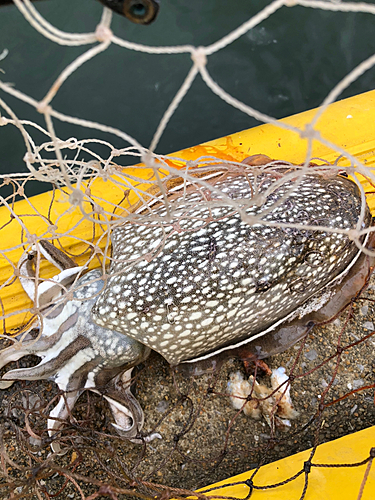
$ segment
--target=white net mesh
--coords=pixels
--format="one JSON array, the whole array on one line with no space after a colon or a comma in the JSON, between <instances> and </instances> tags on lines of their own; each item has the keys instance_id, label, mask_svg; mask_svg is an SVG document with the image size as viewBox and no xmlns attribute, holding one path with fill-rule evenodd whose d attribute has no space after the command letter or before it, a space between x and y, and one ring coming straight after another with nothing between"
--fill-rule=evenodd
<instances>
[{"instance_id":1,"label":"white net mesh","mask_svg":"<svg viewBox=\"0 0 375 500\"><path fill-rule=\"evenodd\" d=\"M0 81L1 126L18 128L25 145L24 161L29 173L0 174L2 194L1 198L2 320L2 335L21 351L23 338L14 339L14 333L29 331L37 317L43 326L43 305L31 304L17 278L24 275L19 263L23 252L37 251L36 278L47 283L57 270L42 257L40 241L48 240L69 255L84 270L100 266L105 281L122 272L115 269L112 274L107 270L112 258L110 252L112 231L123 224L125 217L138 227L158 227L163 234L139 256L135 250L121 264L130 266L143 259L150 263L161 253L171 233L196 233L206 224L223 219L220 207L225 206L228 213L238 213L245 224L286 230L317 231L326 236L330 234L344 235L366 254L372 255L363 240L372 230L366 222L366 191L371 193L375 177L367 165L346 149L320 133L317 124L328 108L348 86L375 65L375 55L370 56L354 68L331 90L309 122L300 128L262 113L234 97L214 80L207 66L210 57L233 43L282 8L300 6L331 11L375 14L375 6L369 3L303 0L297 1L278 0L268 4L254 16L223 38L205 47L183 46L157 47L147 46L121 39L111 30L112 12L105 7L99 24L92 33L67 33L56 28L41 16L30 0L14 0L15 5L30 24L46 38L65 47L89 46L88 50L74 59L61 73L43 98L38 100L8 83ZM148 147L118 128L65 114L54 107L54 99L69 77L89 61L108 49L112 43L127 50L152 54L190 54L192 63L183 83L165 111ZM173 115L199 75L210 90L229 105L260 121L291 132L306 143L305 152L297 168L290 163L256 158L247 165L240 162L247 156L241 149L221 156L213 146L169 156L155 153ZM289 197L298 192L305 176L315 173L323 179L331 179L344 170L358 183L360 203L357 220L349 227L343 226L338 218L336 225L325 224L325 218L316 216L314 225L296 220L265 222L264 212L253 213L248 209L261 206L285 185L285 193L271 203L269 211L284 207ZM150 415L148 429L160 430L167 444L162 452L149 446L146 460L136 445L129 456L125 471L133 467L143 478L138 488L150 495L149 475L175 485L173 467L159 474L182 437L192 425L188 423L181 434L170 432L163 421L159 427L155 417ZM348 320L336 319L335 358L316 366L317 380L325 379L324 396L336 384L338 367L341 361L342 344L354 349L354 342L345 328ZM84 127L116 137L124 146L120 149L102 139L59 138L55 132L55 124L60 121ZM245 201L216 186L212 178L237 175L240 170L246 177L252 195ZM181 391L173 403L187 412L186 399L179 398L185 389L198 409L193 424L201 408L200 394L211 395L216 382L215 372L203 387L182 387L185 380L179 381ZM28 104L44 117L45 127L18 117L7 102L9 96ZM235 416L224 431L225 452L210 461L218 468L208 476L198 475L204 485L227 474L226 466L221 468ZM286 363L292 376L288 383L300 391L306 390L302 382L295 382L300 355L307 346L306 337L294 363L287 356L279 360ZM366 379L356 387L343 376L340 388L330 398L339 401L348 390L371 387L372 382ZM335 160L332 165L321 159L311 159L316 141L326 147ZM34 198L27 195L27 187L33 181L45 183L51 191ZM268 444L261 449L268 457L250 460L258 466L267 460L278 458ZM306 443L317 445L323 418L322 408L318 415L316 436ZM223 386L215 390L219 396L227 392L225 386L231 366L221 374ZM237 448L243 431L242 423L232 434ZM200 200L189 200L188 193L192 186L200 193ZM302 430L312 416L307 413L298 423L298 429ZM71 487L82 492L74 475L70 475ZM185 442L180 451L188 464L188 446ZM211 242L208 259L216 257L217 250ZM7 463L12 464L9 448L3 447ZM272 423L269 440L275 445L275 429ZM150 379L145 379L140 384L152 391ZM80 443L71 444L76 460ZM187 477L187 488L200 485ZM277 180L269 185L264 180L265 175ZM178 428L178 417L172 414L172 424ZM125 485L132 484L126 474L122 478ZM171 202L175 190L182 197ZM254 441L256 446L262 433L257 431ZM123 162L140 165L123 168ZM357 408L353 405L346 410L354 414ZM198 214L193 210L198 206L205 206ZM54 305L72 297L69 293ZM168 313L173 320L173 303ZM27 421L28 439L32 435ZM210 435L212 446L216 446L214 437ZM305 362L302 373L309 372ZM4 51L1 57L13 57ZM220 411L209 406L208 412ZM278 405L272 401L273 412ZM309 362L317 359L310 355Z\"/></svg>"}]
</instances>

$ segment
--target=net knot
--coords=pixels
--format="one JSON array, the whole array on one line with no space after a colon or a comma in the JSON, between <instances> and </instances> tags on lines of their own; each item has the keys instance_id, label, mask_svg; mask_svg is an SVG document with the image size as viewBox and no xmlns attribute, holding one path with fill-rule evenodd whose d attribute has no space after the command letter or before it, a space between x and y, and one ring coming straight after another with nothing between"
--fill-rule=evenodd
<instances>
[{"instance_id":1,"label":"net knot","mask_svg":"<svg viewBox=\"0 0 375 500\"><path fill-rule=\"evenodd\" d=\"M30 245L33 245L37 243L38 241L38 236L35 234L28 234L27 236L27 240Z\"/></svg>"},{"instance_id":2,"label":"net knot","mask_svg":"<svg viewBox=\"0 0 375 500\"><path fill-rule=\"evenodd\" d=\"M206 66L207 62L207 58L204 47L198 47L193 50L191 56L192 61L193 59L194 64L200 68L202 68Z\"/></svg>"},{"instance_id":3,"label":"net knot","mask_svg":"<svg viewBox=\"0 0 375 500\"><path fill-rule=\"evenodd\" d=\"M345 167L345 173L349 176L354 176L354 175L356 171L355 167L351 166L349 167Z\"/></svg>"},{"instance_id":4,"label":"net knot","mask_svg":"<svg viewBox=\"0 0 375 500\"><path fill-rule=\"evenodd\" d=\"M310 473L312 465L311 461L305 461L304 463L303 470L306 474Z\"/></svg>"},{"instance_id":5,"label":"net knot","mask_svg":"<svg viewBox=\"0 0 375 500\"><path fill-rule=\"evenodd\" d=\"M179 222L174 222L172 226L174 230L178 233L182 233L183 231Z\"/></svg>"},{"instance_id":6,"label":"net knot","mask_svg":"<svg viewBox=\"0 0 375 500\"><path fill-rule=\"evenodd\" d=\"M355 229L350 229L347 234L348 238L351 240L355 240L359 238L359 232Z\"/></svg>"},{"instance_id":7,"label":"net knot","mask_svg":"<svg viewBox=\"0 0 375 500\"><path fill-rule=\"evenodd\" d=\"M8 120L4 117L0 115L0 126L4 126L8 124Z\"/></svg>"},{"instance_id":8,"label":"net knot","mask_svg":"<svg viewBox=\"0 0 375 500\"><path fill-rule=\"evenodd\" d=\"M189 160L187 161L186 162L186 169L192 169L198 166L196 165L198 164L196 160Z\"/></svg>"},{"instance_id":9,"label":"net knot","mask_svg":"<svg viewBox=\"0 0 375 500\"><path fill-rule=\"evenodd\" d=\"M76 206L81 203L84 197L84 193L79 189L73 189L72 193L70 194L69 201L72 204L70 205Z\"/></svg>"},{"instance_id":10,"label":"net knot","mask_svg":"<svg viewBox=\"0 0 375 500\"><path fill-rule=\"evenodd\" d=\"M23 158L23 159L25 163L34 163L35 159L35 157L33 153L31 152L26 152Z\"/></svg>"},{"instance_id":11,"label":"net knot","mask_svg":"<svg viewBox=\"0 0 375 500\"><path fill-rule=\"evenodd\" d=\"M320 133L316 130L313 127L310 123L308 123L303 130L300 131L300 136L301 138L310 139L315 139L319 140L320 136Z\"/></svg>"},{"instance_id":12,"label":"net knot","mask_svg":"<svg viewBox=\"0 0 375 500\"><path fill-rule=\"evenodd\" d=\"M157 167L153 156L151 152L145 152L147 153L142 153L141 160L145 165L151 168Z\"/></svg>"},{"instance_id":13,"label":"net knot","mask_svg":"<svg viewBox=\"0 0 375 500\"><path fill-rule=\"evenodd\" d=\"M246 480L245 479L244 484L249 487L252 492L253 489L253 485L254 487L253 480L250 478Z\"/></svg>"},{"instance_id":14,"label":"net knot","mask_svg":"<svg viewBox=\"0 0 375 500\"><path fill-rule=\"evenodd\" d=\"M37 111L41 114L51 114L52 108L52 107L43 101L41 101L36 108Z\"/></svg>"},{"instance_id":15,"label":"net knot","mask_svg":"<svg viewBox=\"0 0 375 500\"><path fill-rule=\"evenodd\" d=\"M113 34L112 30L106 26L102 24L100 24L96 26L95 35L96 37L99 42L111 42Z\"/></svg>"},{"instance_id":16,"label":"net knot","mask_svg":"<svg viewBox=\"0 0 375 500\"><path fill-rule=\"evenodd\" d=\"M78 140L74 137L72 137L67 140L62 142L61 146L64 147L68 148L73 150L78 148L79 147Z\"/></svg>"},{"instance_id":17,"label":"net knot","mask_svg":"<svg viewBox=\"0 0 375 500\"><path fill-rule=\"evenodd\" d=\"M256 216L248 215L250 214L246 214L242 216L241 217L243 222L251 226L252 225L256 224L258 220Z\"/></svg>"}]
</instances>

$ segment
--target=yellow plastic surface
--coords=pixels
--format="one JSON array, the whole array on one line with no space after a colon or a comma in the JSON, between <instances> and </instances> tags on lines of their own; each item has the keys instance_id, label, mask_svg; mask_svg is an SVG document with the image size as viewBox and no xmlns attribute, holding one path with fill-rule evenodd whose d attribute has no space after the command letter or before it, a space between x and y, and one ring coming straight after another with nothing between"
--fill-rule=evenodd
<instances>
[{"instance_id":1,"label":"yellow plastic surface","mask_svg":"<svg viewBox=\"0 0 375 500\"><path fill-rule=\"evenodd\" d=\"M267 124L186 149L171 155L188 160L192 160L204 156L215 156L229 160L242 161L245 157L256 154L265 154L274 159L280 159L301 164L305 159L307 148L307 141L300 138L299 134ZM375 161L375 90L332 104L321 116L316 127L324 138L354 154L366 164L372 166ZM70 250L76 255L86 251L86 255L76 259L78 263L84 262L87 257L88 246L74 239L75 235L89 241L93 236L93 225L84 219L78 207L73 210L65 195L57 194L54 199L51 191L17 203L14 208L16 214L23 215L22 219L31 235L41 235L50 225L41 217L32 214L42 214L56 222L56 234L71 234L61 240L65 249ZM21 242L25 240L18 222L9 218L9 211L7 207L0 207L0 227L7 223L6 232L1 230L0 250L6 257L0 257L0 283L11 283L0 291L0 296L4 309L4 314L12 313L6 324L8 333L24 323L27 316L19 312L32 306L17 280L11 282L15 266L23 253ZM113 204L119 204L125 192L113 183L99 179L90 187L92 195L102 199L103 208L109 211L113 210ZM313 119L316 109L286 118L280 121L302 129ZM314 140L312 156L321 158L333 163L340 155L333 150ZM126 168L128 174L133 174L146 180L152 176L152 172L144 168ZM43 263L45 277L53 276L57 271L53 266ZM368 199L371 210L375 210L375 195L369 195ZM372 191L371 186L366 182L365 187L366 191ZM343 160L339 165L348 165L349 161ZM176 167L180 167L182 163L170 162ZM91 265L99 265L98 260ZM84 207L89 212L90 206ZM135 200L134 194L130 201ZM104 241L99 246L104 247Z\"/></svg>"},{"instance_id":2,"label":"yellow plastic surface","mask_svg":"<svg viewBox=\"0 0 375 500\"><path fill-rule=\"evenodd\" d=\"M357 500L361 485L367 466L363 465L358 467L328 468L322 468L312 467L309 476L309 481L306 495L304 500ZM311 463L322 464L344 464L360 462L368 457L371 448L375 446L375 426L366 429L319 446ZM304 462L308 460L311 450L307 450L264 466L258 471L253 480L255 486L266 486L281 482L291 477L303 468ZM273 489L263 490L254 490L250 500L298 500L303 490L304 482L304 473L296 479L287 484ZM243 498L249 493L249 488L243 484L235 486L225 487L205 493L213 498L224 496ZM361 500L375 500L375 463L373 463L366 482ZM249 471L210 486L215 487L243 481L251 477L252 472ZM203 491L210 488L202 488Z\"/></svg>"}]
</instances>

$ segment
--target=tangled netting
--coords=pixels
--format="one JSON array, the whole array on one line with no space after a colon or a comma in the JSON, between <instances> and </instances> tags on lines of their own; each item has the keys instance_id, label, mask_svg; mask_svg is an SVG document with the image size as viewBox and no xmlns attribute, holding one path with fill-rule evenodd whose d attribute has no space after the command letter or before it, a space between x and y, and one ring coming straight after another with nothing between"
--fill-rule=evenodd
<instances>
[{"instance_id":1,"label":"tangled netting","mask_svg":"<svg viewBox=\"0 0 375 500\"><path fill-rule=\"evenodd\" d=\"M169 230L184 231L183 221L194 222L183 196L192 186L203 194L200 201L206 208L203 225L213 220L218 200L250 225L259 223L261 214L249 216L247 208L264 204L275 188L259 181L265 173L275 178L277 187L292 181L294 186L274 202L274 208L282 204L293 191L297 191L306 172L317 172L326 179L344 171L354 176L361 195L361 211L354 228L325 227L323 220L312 226L293 221L278 224L286 230L302 229L344 234L368 255L360 237L372 231L363 227L367 193L374 190L375 176L358 159L320 135L315 126L320 116L345 88L375 64L375 54L356 67L328 95L310 123L302 130L267 116L232 97L212 79L206 67L207 57L226 47L282 7L302 6L334 11L375 13L373 4L309 0L276 0L226 37L209 46L149 47L121 40L110 30L112 12L106 8L94 33L74 34L58 30L39 14L29 0L14 0L15 5L34 28L51 40L64 46L95 45L72 62L61 74L41 102L0 81L0 90L29 104L45 116L46 129L18 117L1 97L0 104L6 115L0 117L0 124L16 126L25 140L28 174L1 175L1 318L3 345L21 349L23 339L43 317L42 309L28 300L19 283L19 262L24 251L36 248L35 278L48 281L57 271L41 257L39 242L48 239L86 269L100 267L106 280L111 259L111 232L127 218L138 225L160 225L166 234ZM54 382L37 380L18 383L1 392L0 447L0 498L34 498L147 498L234 498L206 485L250 469L245 479L230 484L243 487L241 498L258 497L259 490L277 490L290 482L296 485L294 498L305 499L311 485L310 479L318 467L361 471L356 490L357 499L366 498L375 448L363 449L363 456L356 462L323 463L316 458L321 443L370 426L374 418L374 317L373 308L375 283L372 278L329 323L307 328L301 341L263 363L244 364L233 356L205 367L171 367L155 352L133 373L132 386L145 413L145 434L160 433L161 439L135 443L116 434L108 408L100 396L85 391L69 416L68 422L51 437L47 431L49 414L61 395ZM112 43L127 49L155 54L190 53L193 63L185 81L170 104L147 149L121 130L66 115L53 108L52 101L67 78ZM187 161L183 157L158 155L154 152L170 119L199 73L209 89L229 104L259 120L293 131L308 143L307 155L299 167L270 160L246 167L253 196L240 202L211 182L217 172L229 174L245 166L238 157L231 161L209 156ZM113 134L131 146L117 149L104 140L61 140L54 132L54 119ZM311 447L296 472L276 483L257 479L265 464ZM313 139L337 151L337 157L348 159L351 167L341 167L316 160L310 165ZM275 395L284 394L288 387L294 406L294 419L288 423L278 417ZM252 388L249 395L241 396L229 391L228 381L240 376ZM33 198L26 195L31 181L44 182L51 188L50 193ZM285 367L287 376L280 386L270 388L270 368ZM115 162L126 156L144 165L121 169ZM167 238L159 238L146 260L151 262L161 251ZM170 196L178 190L182 201L171 208ZM34 358L18 360L16 367L32 366ZM257 411L255 419L245 415L249 402ZM97 143L109 149L106 158L96 152ZM45 142L36 144L33 133L44 134ZM51 443L59 444L64 454L51 452ZM213 243L208 261L214 260L217 250ZM201 494L191 491L206 486ZM91 161L79 159L84 153Z\"/></svg>"}]
</instances>

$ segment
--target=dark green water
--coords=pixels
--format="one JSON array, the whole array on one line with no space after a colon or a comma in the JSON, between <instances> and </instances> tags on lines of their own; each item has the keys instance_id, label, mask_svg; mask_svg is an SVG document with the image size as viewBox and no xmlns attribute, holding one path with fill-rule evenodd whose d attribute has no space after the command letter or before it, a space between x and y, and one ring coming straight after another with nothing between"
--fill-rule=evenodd
<instances>
[{"instance_id":1,"label":"dark green water","mask_svg":"<svg viewBox=\"0 0 375 500\"><path fill-rule=\"evenodd\" d=\"M336 13L298 7L284 7L259 26L249 32L234 43L209 58L208 70L217 82L229 93L264 113L280 118L318 106L334 85L360 62L375 52L375 16L368 14ZM163 114L191 67L190 55L151 55L134 52L112 45L107 51L87 63L65 83L52 103L54 108L65 113L114 126L132 135L143 145L148 146ZM262 0L161 0L161 12L155 23L149 26L135 25L115 14L112 26L115 34L125 39L151 45L209 45L241 24L270 2ZM0 64L0 78L39 100L43 97L60 72L78 55L90 46L72 47L59 46L46 39L31 27L13 5L0 9L0 54L5 47L10 53ZM199 77L171 120L157 149L158 153L168 153L205 141L257 125L257 121L226 104L212 94ZM46 0L35 4L42 14L58 28L72 32L92 31L101 16L101 5L96 0ZM22 139L17 129L9 126L0 128L0 173L21 171L25 169L22 159L25 151ZM340 99L375 88L375 70L371 69L349 87ZM28 118L43 124L43 118L29 107L0 91L0 95L21 118ZM72 137L85 138L93 135L91 131L55 121L57 134L62 138ZM95 136L108 140L117 147L127 147L119 138L95 132ZM37 192L43 187L35 186Z\"/></svg>"}]
</instances>

